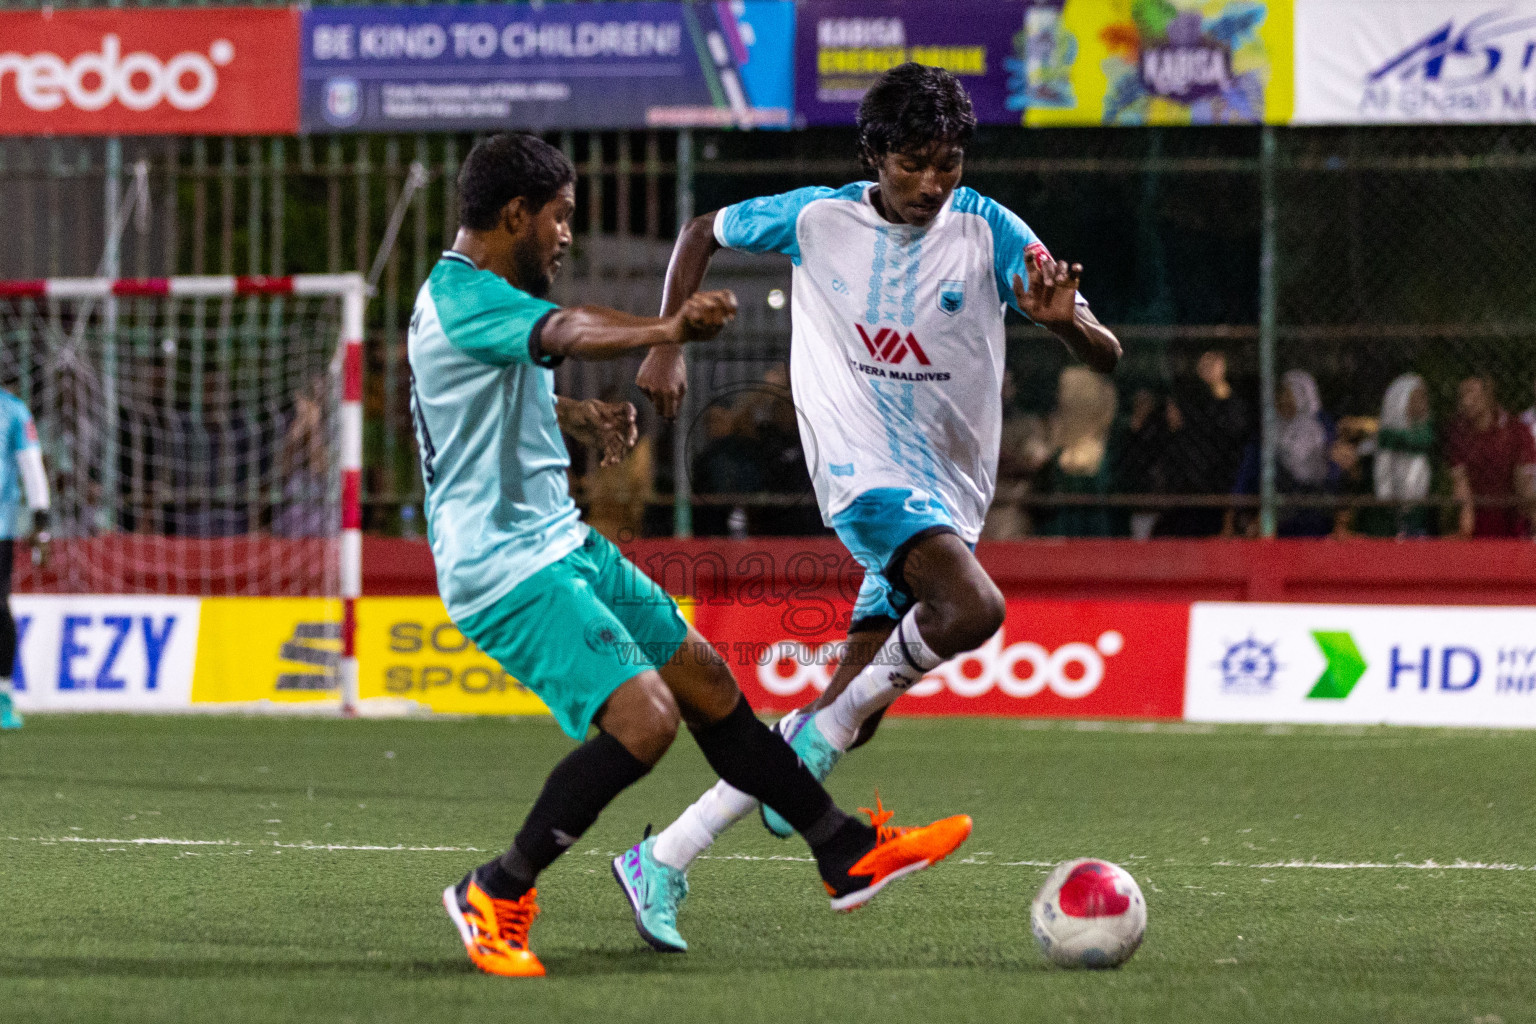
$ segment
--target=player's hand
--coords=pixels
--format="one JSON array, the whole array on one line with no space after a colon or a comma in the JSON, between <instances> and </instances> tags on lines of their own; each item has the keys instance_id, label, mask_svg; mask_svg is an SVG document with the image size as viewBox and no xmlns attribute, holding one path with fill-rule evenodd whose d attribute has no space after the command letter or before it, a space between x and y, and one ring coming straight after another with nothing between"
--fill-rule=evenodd
<instances>
[{"instance_id":1,"label":"player's hand","mask_svg":"<svg viewBox=\"0 0 1536 1024\"><path fill-rule=\"evenodd\" d=\"M1081 264L1069 264L1064 261L1041 261L1037 253L1030 252L1026 257L1028 276L1028 288L1018 274L1014 275L1012 286L1018 307L1035 323L1046 328L1071 324L1075 318L1076 297L1083 269Z\"/></svg>"},{"instance_id":2,"label":"player's hand","mask_svg":"<svg viewBox=\"0 0 1536 1024\"><path fill-rule=\"evenodd\" d=\"M698 292L688 298L674 318L677 324L677 341L681 343L710 340L719 334L726 324L737 315L737 299L729 289L706 292Z\"/></svg>"},{"instance_id":3,"label":"player's hand","mask_svg":"<svg viewBox=\"0 0 1536 1024\"><path fill-rule=\"evenodd\" d=\"M577 439L599 450L601 454L600 466L618 465L638 441L636 410L632 403L610 403L593 399L576 403L575 415L570 417L566 427Z\"/></svg>"},{"instance_id":4,"label":"player's hand","mask_svg":"<svg viewBox=\"0 0 1536 1024\"><path fill-rule=\"evenodd\" d=\"M651 401L659 414L667 420L673 420L680 410L687 385L686 363L680 350L673 347L651 349L642 362L636 381L637 386Z\"/></svg>"},{"instance_id":5,"label":"player's hand","mask_svg":"<svg viewBox=\"0 0 1536 1024\"><path fill-rule=\"evenodd\" d=\"M34 566L41 569L49 565L52 555L52 539L49 533L41 532L33 535L31 543L31 555Z\"/></svg>"}]
</instances>

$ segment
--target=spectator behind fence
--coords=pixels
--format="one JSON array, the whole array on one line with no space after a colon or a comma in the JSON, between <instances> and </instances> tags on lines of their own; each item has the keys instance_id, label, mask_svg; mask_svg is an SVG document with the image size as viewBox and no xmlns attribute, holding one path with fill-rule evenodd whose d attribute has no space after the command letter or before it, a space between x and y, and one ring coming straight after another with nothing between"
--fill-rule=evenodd
<instances>
[{"instance_id":1,"label":"spectator behind fence","mask_svg":"<svg viewBox=\"0 0 1536 1024\"><path fill-rule=\"evenodd\" d=\"M1133 393L1129 415L1122 427L1116 449L1116 473L1119 490L1131 494L1169 494L1174 492L1170 463L1170 453L1174 422L1183 424L1173 400L1161 398L1151 387L1142 386ZM1165 511L1157 508L1132 509L1128 519L1131 537L1141 540L1149 539Z\"/></svg>"},{"instance_id":2,"label":"spectator behind fence","mask_svg":"<svg viewBox=\"0 0 1536 1024\"><path fill-rule=\"evenodd\" d=\"M1048 429L1042 417L1022 411L1016 403L1018 389L1012 369L1005 371L1002 385L1003 417L1000 435L996 495L985 517L982 540L1005 540L1028 536L1032 531L1032 518L1023 503L1031 492L1035 476L1051 456Z\"/></svg>"},{"instance_id":3,"label":"spectator behind fence","mask_svg":"<svg viewBox=\"0 0 1536 1024\"><path fill-rule=\"evenodd\" d=\"M1430 491L1432 480L1431 456L1436 440L1430 413L1428 390L1423 378L1412 372L1395 378L1384 393L1379 426L1375 439L1372 474L1376 499L1399 503L1392 507L1365 510L1358 518L1361 532L1378 536L1423 537L1430 531L1430 509L1422 503Z\"/></svg>"},{"instance_id":4,"label":"spectator behind fence","mask_svg":"<svg viewBox=\"0 0 1536 1024\"><path fill-rule=\"evenodd\" d=\"M1050 423L1050 444L1053 454L1046 469L1047 489L1052 494L1066 496L1107 495L1113 488L1112 463L1108 449L1116 407L1116 392L1110 379L1084 366L1070 366L1061 371L1057 407ZM1114 535L1114 518L1106 505L1058 505L1044 519L1042 534L1069 537L1104 537Z\"/></svg>"},{"instance_id":5,"label":"spectator behind fence","mask_svg":"<svg viewBox=\"0 0 1536 1024\"><path fill-rule=\"evenodd\" d=\"M1275 401L1278 430L1276 440L1276 494L1285 497L1337 495L1343 471L1334 458L1334 427L1332 419L1324 412L1315 378L1304 370L1292 370L1284 374ZM1299 505L1280 509L1276 523L1277 535L1287 537L1324 537L1335 529L1335 515L1327 508ZM1236 493L1255 494L1259 493L1260 453L1257 443L1249 443L1239 470ZM1257 535L1257 521L1250 515L1244 515L1244 534ZM1236 517L1229 511L1224 532L1231 533Z\"/></svg>"},{"instance_id":6,"label":"spectator behind fence","mask_svg":"<svg viewBox=\"0 0 1536 1024\"><path fill-rule=\"evenodd\" d=\"M1536 441L1536 405L1534 405L1520 414L1520 420L1528 429L1532 435L1534 441Z\"/></svg>"},{"instance_id":7,"label":"spectator behind fence","mask_svg":"<svg viewBox=\"0 0 1536 1024\"><path fill-rule=\"evenodd\" d=\"M1170 430L1168 491L1185 495L1212 495L1232 493L1251 430L1247 404L1235 394L1229 380L1226 354L1215 349L1204 352L1196 364L1196 380L1178 389L1169 409ZM1164 536L1195 537L1217 535L1223 528L1224 510L1214 507L1184 507L1167 510L1159 519L1157 533Z\"/></svg>"},{"instance_id":8,"label":"spectator behind fence","mask_svg":"<svg viewBox=\"0 0 1536 1024\"><path fill-rule=\"evenodd\" d=\"M693 463L693 493L700 498L758 493L764 489L765 474L758 447L740 413L722 401L707 406L702 419L706 442ZM743 537L746 532L746 512L744 504L732 506L702 503L694 510L695 532L702 536L730 534Z\"/></svg>"},{"instance_id":9,"label":"spectator behind fence","mask_svg":"<svg viewBox=\"0 0 1536 1024\"><path fill-rule=\"evenodd\" d=\"M1491 379L1485 376L1472 376L1462 381L1458 389L1458 416L1447 435L1446 460L1451 470L1454 495L1460 504L1458 534L1463 537L1516 537L1530 535L1528 518L1536 485L1536 442L1524 424L1504 411L1497 402ZM1478 507L1483 500L1492 504Z\"/></svg>"}]
</instances>

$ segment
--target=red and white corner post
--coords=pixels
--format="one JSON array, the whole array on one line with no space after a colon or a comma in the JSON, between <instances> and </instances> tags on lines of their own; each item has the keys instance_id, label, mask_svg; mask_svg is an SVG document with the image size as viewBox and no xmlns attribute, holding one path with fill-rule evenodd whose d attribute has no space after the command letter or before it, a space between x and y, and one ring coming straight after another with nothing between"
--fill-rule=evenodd
<instances>
[{"instance_id":1,"label":"red and white corner post","mask_svg":"<svg viewBox=\"0 0 1536 1024\"><path fill-rule=\"evenodd\" d=\"M357 714L359 701L359 666L356 647L356 602L362 590L362 540L361 475L363 455L363 345L366 286L361 275L347 275L356 279L343 295L342 336L342 399L340 407L341 435L341 486L340 589L342 604L342 649L339 670L341 713L349 717Z\"/></svg>"}]
</instances>

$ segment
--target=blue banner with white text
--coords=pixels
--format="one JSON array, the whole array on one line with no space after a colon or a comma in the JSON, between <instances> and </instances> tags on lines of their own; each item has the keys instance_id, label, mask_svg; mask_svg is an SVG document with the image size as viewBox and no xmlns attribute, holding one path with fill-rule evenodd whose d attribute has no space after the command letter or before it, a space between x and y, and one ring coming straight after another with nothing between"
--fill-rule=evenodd
<instances>
[{"instance_id":1,"label":"blue banner with white text","mask_svg":"<svg viewBox=\"0 0 1536 1024\"><path fill-rule=\"evenodd\" d=\"M741 0L717 3L638 2L592 4L310 8L303 13L301 128L303 132L544 130L658 127L791 127L795 6L790 0Z\"/></svg>"}]
</instances>

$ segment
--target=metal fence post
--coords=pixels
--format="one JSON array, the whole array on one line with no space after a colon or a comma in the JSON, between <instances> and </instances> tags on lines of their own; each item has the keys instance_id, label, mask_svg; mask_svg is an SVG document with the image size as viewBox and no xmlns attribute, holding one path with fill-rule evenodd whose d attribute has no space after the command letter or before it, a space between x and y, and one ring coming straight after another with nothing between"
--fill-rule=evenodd
<instances>
[{"instance_id":1,"label":"metal fence post","mask_svg":"<svg viewBox=\"0 0 1536 1024\"><path fill-rule=\"evenodd\" d=\"M1258 334L1261 404L1260 528L1262 537L1273 538L1276 534L1276 435L1277 427L1275 410L1276 362L1276 189L1275 176L1276 140L1274 127L1266 124L1261 130L1260 185L1261 197L1261 222L1259 284L1259 325Z\"/></svg>"},{"instance_id":2,"label":"metal fence post","mask_svg":"<svg viewBox=\"0 0 1536 1024\"><path fill-rule=\"evenodd\" d=\"M680 538L691 537L693 528L690 481L688 467L687 433L691 418L694 389L690 386L679 409L673 429L673 446L674 536ZM677 140L676 179L677 233L681 232L694 215L694 142L692 130L684 128L679 130ZM682 351L686 369L689 362L688 347L684 345Z\"/></svg>"},{"instance_id":3,"label":"metal fence post","mask_svg":"<svg viewBox=\"0 0 1536 1024\"><path fill-rule=\"evenodd\" d=\"M98 528L104 531L114 529L117 503L118 439L118 410L117 377L118 367L117 334L119 312L117 296L109 292L102 302L102 400L105 407L103 411L103 460L100 469L102 500L97 512ZM112 136L106 140L104 159L104 223L105 245L101 263L103 276L114 281L121 276L120 235L115 229L119 216L119 189L122 165L122 145L120 137Z\"/></svg>"}]
</instances>

